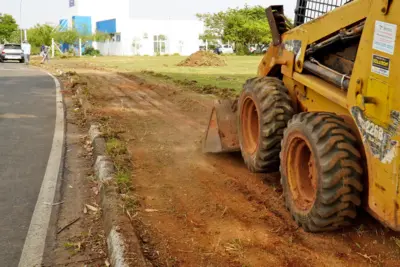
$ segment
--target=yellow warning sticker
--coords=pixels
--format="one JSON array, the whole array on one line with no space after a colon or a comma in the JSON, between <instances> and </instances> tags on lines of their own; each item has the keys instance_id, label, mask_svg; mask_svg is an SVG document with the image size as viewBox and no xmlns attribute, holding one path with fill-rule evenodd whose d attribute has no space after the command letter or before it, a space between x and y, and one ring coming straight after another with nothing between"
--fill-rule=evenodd
<instances>
[{"instance_id":1,"label":"yellow warning sticker","mask_svg":"<svg viewBox=\"0 0 400 267\"><path fill-rule=\"evenodd\" d=\"M373 55L372 62L372 72L389 78L390 60L391 59L377 55Z\"/></svg>"}]
</instances>

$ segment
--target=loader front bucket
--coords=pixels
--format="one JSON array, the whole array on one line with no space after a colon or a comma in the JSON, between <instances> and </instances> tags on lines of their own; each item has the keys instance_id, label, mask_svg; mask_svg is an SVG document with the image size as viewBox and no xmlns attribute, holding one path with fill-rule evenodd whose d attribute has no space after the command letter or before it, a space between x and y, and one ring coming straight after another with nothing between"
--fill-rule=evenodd
<instances>
[{"instance_id":1,"label":"loader front bucket","mask_svg":"<svg viewBox=\"0 0 400 267\"><path fill-rule=\"evenodd\" d=\"M237 123L237 118L236 109L237 101L227 100L217 100L214 105L211 114L208 127L203 140L203 153L216 153L229 152L240 151L240 147L238 138Z\"/></svg>"}]
</instances>

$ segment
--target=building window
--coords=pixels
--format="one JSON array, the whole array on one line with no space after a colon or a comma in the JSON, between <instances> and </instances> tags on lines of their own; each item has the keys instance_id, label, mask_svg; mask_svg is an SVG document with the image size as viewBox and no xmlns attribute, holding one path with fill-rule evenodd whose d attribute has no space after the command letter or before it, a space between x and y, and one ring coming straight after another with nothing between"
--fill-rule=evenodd
<instances>
[{"instance_id":1,"label":"building window","mask_svg":"<svg viewBox=\"0 0 400 267\"><path fill-rule=\"evenodd\" d=\"M132 45L133 47L133 55L138 55L140 54L141 40L138 38L134 38Z\"/></svg>"},{"instance_id":2,"label":"building window","mask_svg":"<svg viewBox=\"0 0 400 267\"><path fill-rule=\"evenodd\" d=\"M119 33L117 34L116 35L116 42L120 42L121 40L121 34Z\"/></svg>"},{"instance_id":3,"label":"building window","mask_svg":"<svg viewBox=\"0 0 400 267\"><path fill-rule=\"evenodd\" d=\"M167 39L165 35L155 35L154 38L154 53L159 55L167 53L166 52L166 47Z\"/></svg>"},{"instance_id":4,"label":"building window","mask_svg":"<svg viewBox=\"0 0 400 267\"><path fill-rule=\"evenodd\" d=\"M144 33L143 35L143 39L148 39L148 33Z\"/></svg>"}]
</instances>

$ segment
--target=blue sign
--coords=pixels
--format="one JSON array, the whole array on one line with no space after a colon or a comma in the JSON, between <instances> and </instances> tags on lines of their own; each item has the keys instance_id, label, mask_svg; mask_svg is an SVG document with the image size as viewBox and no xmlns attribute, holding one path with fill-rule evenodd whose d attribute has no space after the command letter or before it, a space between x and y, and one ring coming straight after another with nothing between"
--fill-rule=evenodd
<instances>
[{"instance_id":1,"label":"blue sign","mask_svg":"<svg viewBox=\"0 0 400 267\"><path fill-rule=\"evenodd\" d=\"M62 19L59 21L59 25L60 31L66 31L68 28L68 20L66 19Z\"/></svg>"},{"instance_id":2,"label":"blue sign","mask_svg":"<svg viewBox=\"0 0 400 267\"><path fill-rule=\"evenodd\" d=\"M74 7L75 5L75 0L69 0L69 7Z\"/></svg>"}]
</instances>

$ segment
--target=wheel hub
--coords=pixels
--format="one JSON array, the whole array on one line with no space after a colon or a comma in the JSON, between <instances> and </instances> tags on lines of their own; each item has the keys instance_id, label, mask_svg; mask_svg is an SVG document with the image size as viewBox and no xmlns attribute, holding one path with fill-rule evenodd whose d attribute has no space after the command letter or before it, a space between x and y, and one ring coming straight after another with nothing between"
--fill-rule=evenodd
<instances>
[{"instance_id":1,"label":"wheel hub","mask_svg":"<svg viewBox=\"0 0 400 267\"><path fill-rule=\"evenodd\" d=\"M310 209L313 205L316 199L317 185L317 171L314 157L309 144L305 138L299 133L295 133L290 138L288 150L288 157L286 162L286 166L289 185L294 202L297 208L305 211Z\"/></svg>"},{"instance_id":2,"label":"wheel hub","mask_svg":"<svg viewBox=\"0 0 400 267\"><path fill-rule=\"evenodd\" d=\"M243 148L247 153L251 154L255 153L258 147L259 139L259 112L254 100L248 96L244 101L241 113L241 117L242 121L241 125L241 129L243 141Z\"/></svg>"}]
</instances>

